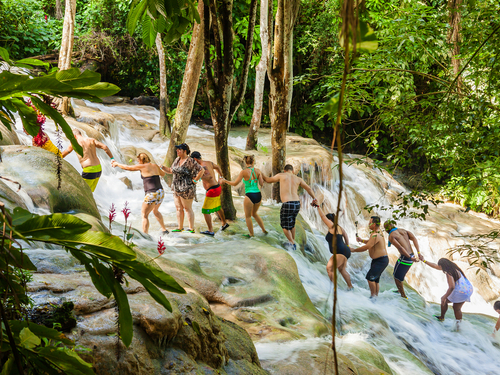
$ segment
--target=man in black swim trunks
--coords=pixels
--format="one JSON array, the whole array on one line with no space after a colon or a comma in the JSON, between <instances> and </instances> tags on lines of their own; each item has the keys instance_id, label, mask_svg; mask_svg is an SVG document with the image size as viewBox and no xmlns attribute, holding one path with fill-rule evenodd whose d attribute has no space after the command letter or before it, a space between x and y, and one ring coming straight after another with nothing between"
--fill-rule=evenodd
<instances>
[{"instance_id":1,"label":"man in black swim trunks","mask_svg":"<svg viewBox=\"0 0 500 375\"><path fill-rule=\"evenodd\" d=\"M295 238L295 221L300 209L300 202L298 194L298 190L299 186L306 190L313 199L312 205L318 205L313 191L305 182L305 181L294 174L292 165L288 164L284 166L284 173L279 173L272 177L263 176L264 181L268 183L280 182L280 196L282 203L280 214L280 223L284 233L289 242L289 246L294 250L296 249Z\"/></svg>"},{"instance_id":2,"label":"man in black swim trunks","mask_svg":"<svg viewBox=\"0 0 500 375\"><path fill-rule=\"evenodd\" d=\"M371 231L370 239L364 240L356 236L356 241L366 244L356 249L351 248L351 252L362 252L368 250L369 254L372 259L371 266L366 276L371 294L371 298L377 297L379 293L379 285L380 277L388 265L389 261L385 245L383 234L379 233L381 221L380 217L376 216L372 216L369 221L368 226Z\"/></svg>"},{"instance_id":3,"label":"man in black swim trunks","mask_svg":"<svg viewBox=\"0 0 500 375\"><path fill-rule=\"evenodd\" d=\"M200 232L202 234L213 236L215 235L213 228L211 214L216 213L218 214L223 224L221 230L226 230L229 226L225 218L224 212L221 206L221 202L220 197L222 190L216 179L214 169L222 177L222 169L217 165L210 161L203 160L199 151L193 151L190 156L204 168L204 173L201 178L204 187L206 191L206 197L202 209L206 223L209 230Z\"/></svg>"},{"instance_id":4,"label":"man in black swim trunks","mask_svg":"<svg viewBox=\"0 0 500 375\"><path fill-rule=\"evenodd\" d=\"M394 272L393 274L397 288L402 298L407 298L404 289L403 282L406 274L414 262L418 262L419 259L415 257L410 242L411 241L415 247L420 260L423 260L423 256L420 254L418 242L415 236L411 232L401 228L396 228L396 222L392 220L387 220L384 224L384 228L389 235L388 246L394 245L398 250L400 254L401 254L394 267Z\"/></svg>"}]
</instances>

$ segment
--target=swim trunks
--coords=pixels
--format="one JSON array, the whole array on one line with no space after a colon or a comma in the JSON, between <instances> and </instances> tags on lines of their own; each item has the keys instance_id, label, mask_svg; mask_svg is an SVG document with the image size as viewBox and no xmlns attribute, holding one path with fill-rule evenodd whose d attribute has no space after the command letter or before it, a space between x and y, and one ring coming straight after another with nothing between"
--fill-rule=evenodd
<instances>
[{"instance_id":1,"label":"swim trunks","mask_svg":"<svg viewBox=\"0 0 500 375\"><path fill-rule=\"evenodd\" d=\"M221 202L220 197L222 190L221 185L215 185L207 189L206 193L206 197L202 209L202 214L210 214L221 210Z\"/></svg>"},{"instance_id":2,"label":"swim trunks","mask_svg":"<svg viewBox=\"0 0 500 375\"><path fill-rule=\"evenodd\" d=\"M90 166L83 168L82 177L86 183L87 183L93 193L95 191L97 184L102 173L102 170L101 165L96 165L94 166Z\"/></svg>"},{"instance_id":3,"label":"swim trunks","mask_svg":"<svg viewBox=\"0 0 500 375\"><path fill-rule=\"evenodd\" d=\"M470 298L473 292L473 288L469 280L462 275L459 280L455 282L455 287L452 292L447 299L452 303L457 303L470 302Z\"/></svg>"},{"instance_id":4,"label":"swim trunks","mask_svg":"<svg viewBox=\"0 0 500 375\"><path fill-rule=\"evenodd\" d=\"M409 270L413 263L412 259L401 255L399 259L397 261L394 267L394 271L393 274L394 278L402 282L403 282L406 274ZM413 254L414 253L409 254L412 256Z\"/></svg>"},{"instance_id":5,"label":"swim trunks","mask_svg":"<svg viewBox=\"0 0 500 375\"><path fill-rule=\"evenodd\" d=\"M257 204L257 203L261 202L262 198L262 196L261 192L250 192L245 194L251 201L253 204Z\"/></svg>"},{"instance_id":6,"label":"swim trunks","mask_svg":"<svg viewBox=\"0 0 500 375\"><path fill-rule=\"evenodd\" d=\"M292 230L295 226L296 218L300 210L300 201L289 201L283 203L281 207L280 214L280 224L283 229Z\"/></svg>"},{"instance_id":7,"label":"swim trunks","mask_svg":"<svg viewBox=\"0 0 500 375\"><path fill-rule=\"evenodd\" d=\"M372 260L370 269L367 274L366 277L367 280L372 282L379 283L381 275L389 263L389 259L388 256L383 256Z\"/></svg>"},{"instance_id":8,"label":"swim trunks","mask_svg":"<svg viewBox=\"0 0 500 375\"><path fill-rule=\"evenodd\" d=\"M144 200L144 202L148 204L148 205L153 204L161 204L164 198L164 190L160 188L157 191L151 192L146 193Z\"/></svg>"}]
</instances>

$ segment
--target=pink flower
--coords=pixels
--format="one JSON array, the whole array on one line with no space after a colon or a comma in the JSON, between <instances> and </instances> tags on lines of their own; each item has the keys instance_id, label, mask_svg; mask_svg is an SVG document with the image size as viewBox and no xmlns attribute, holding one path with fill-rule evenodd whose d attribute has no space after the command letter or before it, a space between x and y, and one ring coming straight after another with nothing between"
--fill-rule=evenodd
<instances>
[{"instance_id":1,"label":"pink flower","mask_svg":"<svg viewBox=\"0 0 500 375\"><path fill-rule=\"evenodd\" d=\"M157 249L157 250L160 255L163 255L166 249L165 245L161 238L161 236L158 242Z\"/></svg>"},{"instance_id":2,"label":"pink flower","mask_svg":"<svg viewBox=\"0 0 500 375\"><path fill-rule=\"evenodd\" d=\"M115 204L112 204L109 210L108 218L109 220L109 224L111 227L111 224L114 220L115 222L116 214L116 209L114 205Z\"/></svg>"},{"instance_id":3,"label":"pink flower","mask_svg":"<svg viewBox=\"0 0 500 375\"><path fill-rule=\"evenodd\" d=\"M123 215L124 213L125 221L127 221L129 216L131 212L128 206L128 201L126 201L125 204L124 208L122 210Z\"/></svg>"},{"instance_id":4,"label":"pink flower","mask_svg":"<svg viewBox=\"0 0 500 375\"><path fill-rule=\"evenodd\" d=\"M48 18L48 17L46 14L44 17L46 22L47 22Z\"/></svg>"}]
</instances>

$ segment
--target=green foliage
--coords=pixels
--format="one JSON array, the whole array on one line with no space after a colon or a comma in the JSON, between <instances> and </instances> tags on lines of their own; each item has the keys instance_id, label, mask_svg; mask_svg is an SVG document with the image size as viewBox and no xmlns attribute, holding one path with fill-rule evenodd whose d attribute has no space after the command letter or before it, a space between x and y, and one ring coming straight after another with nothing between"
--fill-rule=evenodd
<instances>
[{"instance_id":1,"label":"green foliage","mask_svg":"<svg viewBox=\"0 0 500 375\"><path fill-rule=\"evenodd\" d=\"M492 266L497 265L500 260L498 253L498 247L496 242L500 237L500 232L495 230L485 234L462 236L464 240L464 244L455 247L449 250L447 253L452 260L454 255L458 255L461 257L466 259L470 266L477 267L476 273L478 273L482 270L491 269Z\"/></svg>"}]
</instances>

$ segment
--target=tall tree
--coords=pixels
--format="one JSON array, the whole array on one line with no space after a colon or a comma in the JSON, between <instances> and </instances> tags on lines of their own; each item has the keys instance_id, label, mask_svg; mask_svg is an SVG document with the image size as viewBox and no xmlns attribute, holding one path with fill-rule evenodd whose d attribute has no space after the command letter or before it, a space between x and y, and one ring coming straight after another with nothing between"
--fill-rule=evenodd
<instances>
[{"instance_id":1,"label":"tall tree","mask_svg":"<svg viewBox=\"0 0 500 375\"><path fill-rule=\"evenodd\" d=\"M461 72L459 55L460 53L461 31L461 13L460 8L462 4L462 0L448 0L449 14L449 23L450 27L448 35L448 42L452 45L451 50L451 58L454 74L456 76ZM461 76L459 76L456 83L458 91L460 93L462 86L462 80Z\"/></svg>"},{"instance_id":2,"label":"tall tree","mask_svg":"<svg viewBox=\"0 0 500 375\"><path fill-rule=\"evenodd\" d=\"M170 136L171 132L170 122L167 115L169 111L169 101L167 89L167 78L165 60L165 54L161 34L158 32L155 41L159 58L160 82L160 106L159 104L160 116L159 125L160 135L165 136Z\"/></svg>"},{"instance_id":3,"label":"tall tree","mask_svg":"<svg viewBox=\"0 0 500 375\"><path fill-rule=\"evenodd\" d=\"M184 142L186 138L188 128L190 121L198 87L199 80L204 58L204 4L201 0L198 4L198 11L200 18L200 22L194 25L190 46L180 93L170 140L169 146L165 160L163 165L170 166L175 159L176 155L174 146Z\"/></svg>"},{"instance_id":4,"label":"tall tree","mask_svg":"<svg viewBox=\"0 0 500 375\"><path fill-rule=\"evenodd\" d=\"M270 64L268 71L271 86L270 97L270 108L272 155L272 174L281 173L285 164L286 152L286 134L289 122L289 115L292 96L293 82L293 61L292 57L293 45L293 29L298 12L300 0L278 0L277 5L272 52L272 64ZM279 188L279 184L274 184L272 192L272 198L280 202Z\"/></svg>"},{"instance_id":5,"label":"tall tree","mask_svg":"<svg viewBox=\"0 0 500 375\"><path fill-rule=\"evenodd\" d=\"M207 75L207 90L212 121L214 125L216 156L225 178L231 178L230 166L227 140L231 122L233 117L243 100L246 88L252 52L253 38L257 9L257 0L251 0L249 11L249 21L245 45L245 53L240 77L235 77L234 53L233 49L235 33L233 29L233 0L224 0L220 2L213 0L208 0L204 10L207 20L204 25L204 42L205 64ZM231 187L227 184L223 186L222 199L222 206L227 219L233 219L237 216L232 200ZM210 53L213 46L214 56ZM238 87L235 82L239 83Z\"/></svg>"},{"instance_id":6,"label":"tall tree","mask_svg":"<svg viewBox=\"0 0 500 375\"><path fill-rule=\"evenodd\" d=\"M269 32L272 27L272 17L269 17L270 12L272 15L272 3L268 0L261 0L260 5L260 25L261 51L261 58L256 68L256 79L254 97L254 108L246 143L246 150L255 150L258 139L258 131L261 125L265 78L268 66L270 52L269 37Z\"/></svg>"},{"instance_id":7,"label":"tall tree","mask_svg":"<svg viewBox=\"0 0 500 375\"><path fill-rule=\"evenodd\" d=\"M61 0L56 0L55 12L55 16L57 19L61 19L63 16L62 9L62 5Z\"/></svg>"},{"instance_id":8,"label":"tall tree","mask_svg":"<svg viewBox=\"0 0 500 375\"><path fill-rule=\"evenodd\" d=\"M65 11L63 27L61 46L59 53L59 59L58 66L59 70L67 70L71 68L71 60L73 48L76 7L76 0L65 0ZM68 97L63 97L59 105L59 111L66 116L70 111L70 102Z\"/></svg>"}]
</instances>

